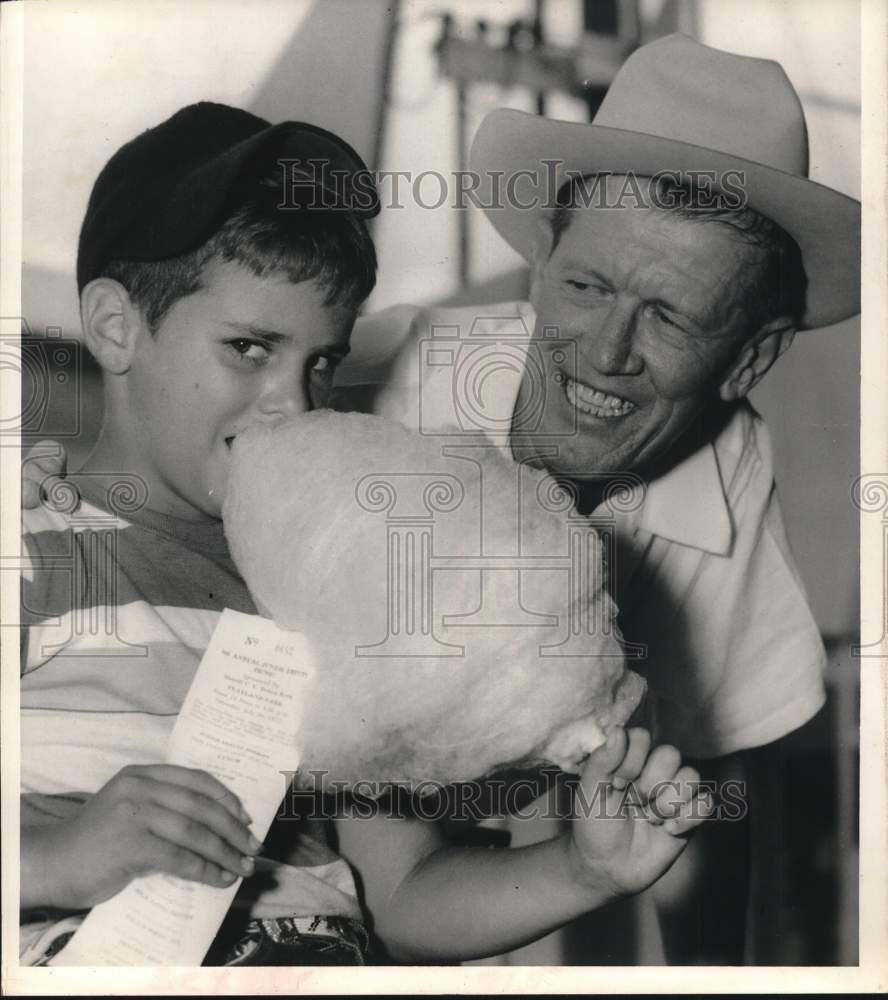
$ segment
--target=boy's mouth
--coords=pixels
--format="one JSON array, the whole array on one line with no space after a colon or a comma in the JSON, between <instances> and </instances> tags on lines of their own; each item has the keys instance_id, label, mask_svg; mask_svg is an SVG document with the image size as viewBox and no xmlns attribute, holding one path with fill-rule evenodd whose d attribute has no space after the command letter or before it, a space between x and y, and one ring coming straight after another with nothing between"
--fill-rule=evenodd
<instances>
[{"instance_id":1,"label":"boy's mouth","mask_svg":"<svg viewBox=\"0 0 888 1000\"><path fill-rule=\"evenodd\" d=\"M227 447L230 450L236 435L232 435L224 439Z\"/></svg>"}]
</instances>

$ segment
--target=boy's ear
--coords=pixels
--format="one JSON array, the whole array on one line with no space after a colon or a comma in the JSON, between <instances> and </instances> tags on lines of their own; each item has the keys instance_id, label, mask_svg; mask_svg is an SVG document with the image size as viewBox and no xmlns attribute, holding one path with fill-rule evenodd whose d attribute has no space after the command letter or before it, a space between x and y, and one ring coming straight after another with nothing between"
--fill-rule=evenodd
<instances>
[{"instance_id":1,"label":"boy's ear","mask_svg":"<svg viewBox=\"0 0 888 1000\"><path fill-rule=\"evenodd\" d=\"M530 302L534 303L538 293L544 269L553 250L554 236L553 230L549 219L541 216L537 223L537 230L535 239L531 249L530 297Z\"/></svg>"},{"instance_id":2,"label":"boy's ear","mask_svg":"<svg viewBox=\"0 0 888 1000\"><path fill-rule=\"evenodd\" d=\"M124 374L129 370L138 339L146 332L146 326L140 310L133 304L127 291L120 283L112 279L103 277L94 280L85 286L80 297L81 321L87 347L104 370L112 374Z\"/></svg>"},{"instance_id":3,"label":"boy's ear","mask_svg":"<svg viewBox=\"0 0 888 1000\"><path fill-rule=\"evenodd\" d=\"M734 401L745 397L758 383L778 358L790 347L796 332L793 322L788 318L783 317L767 323L747 342L724 378L719 388L719 397L725 401Z\"/></svg>"}]
</instances>

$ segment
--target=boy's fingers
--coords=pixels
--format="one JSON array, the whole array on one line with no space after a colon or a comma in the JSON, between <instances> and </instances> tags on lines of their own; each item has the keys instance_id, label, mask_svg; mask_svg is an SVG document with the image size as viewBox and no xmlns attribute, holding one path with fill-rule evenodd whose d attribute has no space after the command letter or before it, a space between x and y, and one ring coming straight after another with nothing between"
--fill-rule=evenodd
<instances>
[{"instance_id":1,"label":"boy's fingers","mask_svg":"<svg viewBox=\"0 0 888 1000\"><path fill-rule=\"evenodd\" d=\"M154 837L188 851L204 861L208 861L236 876L248 876L253 874L254 868L253 859L241 853L207 826L180 813L167 810L163 806L154 804L145 809L145 826ZM182 876L202 881L199 875Z\"/></svg>"},{"instance_id":2,"label":"boy's fingers","mask_svg":"<svg viewBox=\"0 0 888 1000\"><path fill-rule=\"evenodd\" d=\"M668 744L663 744L654 748L649 755L635 783L636 788L643 801L648 801L652 791L658 784L673 780L681 764L681 755L675 747Z\"/></svg>"},{"instance_id":3,"label":"boy's fingers","mask_svg":"<svg viewBox=\"0 0 888 1000\"><path fill-rule=\"evenodd\" d=\"M704 791L683 804L678 816L666 820L663 825L664 830L674 836L680 836L688 834L703 822L714 814L715 805L711 793Z\"/></svg>"},{"instance_id":4,"label":"boy's fingers","mask_svg":"<svg viewBox=\"0 0 888 1000\"><path fill-rule=\"evenodd\" d=\"M693 767L685 766L679 769L673 778L663 783L659 788L655 786L652 790L652 797L651 806L657 816L664 819L670 818L678 815L683 806L699 791L701 778L699 774Z\"/></svg>"},{"instance_id":5,"label":"boy's fingers","mask_svg":"<svg viewBox=\"0 0 888 1000\"><path fill-rule=\"evenodd\" d=\"M260 851L262 845L251 833L245 824L232 815L230 811L216 801L202 794L180 785L152 780L152 800L165 809L180 814L187 819L204 825L234 848L239 854L254 855Z\"/></svg>"},{"instance_id":6,"label":"boy's fingers","mask_svg":"<svg viewBox=\"0 0 888 1000\"><path fill-rule=\"evenodd\" d=\"M33 464L38 465L46 474L64 474L66 468L67 454L64 446L54 441L46 439L35 443L28 451L24 460L25 465Z\"/></svg>"},{"instance_id":7,"label":"boy's fingers","mask_svg":"<svg viewBox=\"0 0 888 1000\"><path fill-rule=\"evenodd\" d=\"M623 760L614 772L613 784L616 789L624 789L629 782L635 780L641 772L650 749L651 737L647 729L640 728L632 728L627 731L628 741L628 748Z\"/></svg>"},{"instance_id":8,"label":"boy's fingers","mask_svg":"<svg viewBox=\"0 0 888 1000\"><path fill-rule=\"evenodd\" d=\"M140 774L158 781L178 785L203 795L225 807L236 819L248 824L252 821L236 795L210 774L202 770L164 764L141 766L137 768L124 768L124 772L129 771Z\"/></svg>"},{"instance_id":9,"label":"boy's fingers","mask_svg":"<svg viewBox=\"0 0 888 1000\"><path fill-rule=\"evenodd\" d=\"M165 839L151 836L152 847L146 866L149 871L160 872L190 881L198 882L220 888L231 886L241 874L232 872L200 856L187 848L175 846Z\"/></svg>"}]
</instances>

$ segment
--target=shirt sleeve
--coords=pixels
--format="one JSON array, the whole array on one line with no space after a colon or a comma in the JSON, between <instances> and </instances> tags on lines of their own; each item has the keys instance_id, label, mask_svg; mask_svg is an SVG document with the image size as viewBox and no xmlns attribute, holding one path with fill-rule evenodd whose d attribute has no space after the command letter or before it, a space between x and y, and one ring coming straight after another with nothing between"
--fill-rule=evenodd
<instances>
[{"instance_id":1,"label":"shirt sleeve","mask_svg":"<svg viewBox=\"0 0 888 1000\"><path fill-rule=\"evenodd\" d=\"M745 565L733 604L727 653L728 657L711 701L713 729L718 736L711 750L722 754L767 744L800 727L818 711L825 701L824 674L826 653L787 543L776 492L771 488L760 533L747 551L741 551Z\"/></svg>"}]
</instances>

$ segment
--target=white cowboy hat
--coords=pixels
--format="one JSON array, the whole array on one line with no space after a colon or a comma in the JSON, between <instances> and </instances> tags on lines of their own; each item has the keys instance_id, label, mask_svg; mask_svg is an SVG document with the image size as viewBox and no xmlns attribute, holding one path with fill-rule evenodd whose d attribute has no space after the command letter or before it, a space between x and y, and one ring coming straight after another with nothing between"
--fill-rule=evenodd
<instances>
[{"instance_id":1,"label":"white cowboy hat","mask_svg":"<svg viewBox=\"0 0 888 1000\"><path fill-rule=\"evenodd\" d=\"M478 194L493 225L510 245L529 260L540 216L554 205L551 161L558 160L560 178L599 172L651 176L663 171L743 171L748 206L783 227L800 246L809 285L801 329L826 326L858 313L860 308L860 205L858 201L808 179L808 142L803 110L795 91L778 62L735 55L703 45L686 36L673 34L638 49L619 70L592 124L568 123L504 108L490 112L481 123L470 151L470 167L483 178ZM537 198L535 207L493 206L493 171L506 176L524 169L519 200L524 206Z\"/></svg>"}]
</instances>

